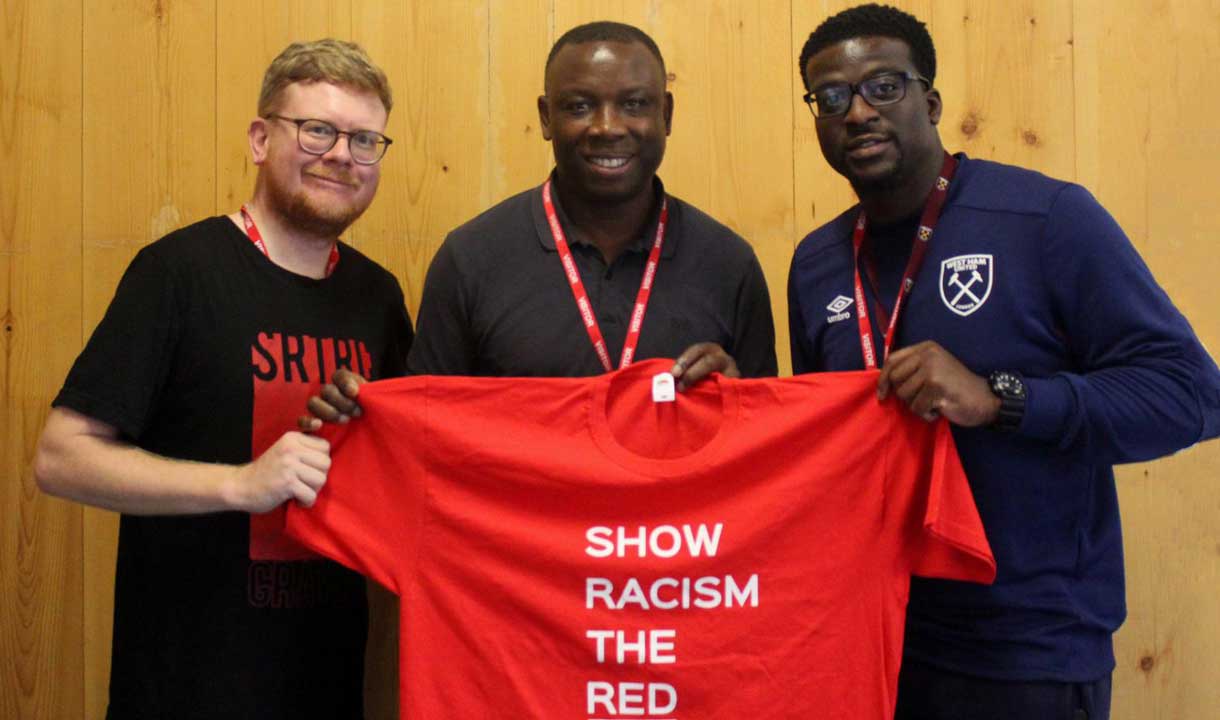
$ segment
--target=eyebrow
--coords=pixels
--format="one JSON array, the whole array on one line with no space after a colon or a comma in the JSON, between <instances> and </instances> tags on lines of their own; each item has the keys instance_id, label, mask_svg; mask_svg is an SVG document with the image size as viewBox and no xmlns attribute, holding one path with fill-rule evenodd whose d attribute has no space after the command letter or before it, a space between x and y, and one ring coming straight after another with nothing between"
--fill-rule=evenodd
<instances>
[{"instance_id":1,"label":"eyebrow","mask_svg":"<svg viewBox=\"0 0 1220 720\"><path fill-rule=\"evenodd\" d=\"M905 75L908 71L907 70L884 65L869 70L855 85L880 75L891 74ZM812 87L813 91L832 85L845 84L851 84L847 81L842 79L823 82Z\"/></svg>"}]
</instances>

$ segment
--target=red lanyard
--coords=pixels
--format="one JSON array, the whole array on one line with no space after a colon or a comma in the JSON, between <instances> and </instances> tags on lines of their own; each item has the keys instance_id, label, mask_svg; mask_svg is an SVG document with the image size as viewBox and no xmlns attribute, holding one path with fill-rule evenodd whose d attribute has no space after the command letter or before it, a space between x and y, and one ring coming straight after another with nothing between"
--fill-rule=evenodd
<instances>
[{"instance_id":1,"label":"red lanyard","mask_svg":"<svg viewBox=\"0 0 1220 720\"><path fill-rule=\"evenodd\" d=\"M946 152L944 163L932 191L927 199L913 243L911 252L892 311L889 315L882 353L882 363L887 359L893 342L900 313L905 300L912 290L915 278L923 264L929 243L947 197L949 185L957 166L957 160ZM867 218L861 209L853 233L853 253L855 268L855 297L863 358L866 369L876 369L878 366L859 267L861 250L867 233ZM879 316L884 318L885 312L878 297ZM876 292L877 284L874 279L873 287Z\"/></svg>"},{"instance_id":2,"label":"red lanyard","mask_svg":"<svg viewBox=\"0 0 1220 720\"><path fill-rule=\"evenodd\" d=\"M241 213L246 231L248 236L251 241L260 252L270 260L269 253L254 220L244 204L241 208ZM339 252L336 244L332 246L325 271L324 277L329 277L333 272L339 261Z\"/></svg>"},{"instance_id":3,"label":"red lanyard","mask_svg":"<svg viewBox=\"0 0 1220 720\"><path fill-rule=\"evenodd\" d=\"M563 267L592 344L606 372L613 370L606 344L604 339L554 207L551 192L551 182L549 178L543 187L543 200L547 218ZM654 242L645 269L624 343L619 367L624 368L631 364L638 344L643 320L659 261L667 219L667 199L663 199Z\"/></svg>"}]
</instances>

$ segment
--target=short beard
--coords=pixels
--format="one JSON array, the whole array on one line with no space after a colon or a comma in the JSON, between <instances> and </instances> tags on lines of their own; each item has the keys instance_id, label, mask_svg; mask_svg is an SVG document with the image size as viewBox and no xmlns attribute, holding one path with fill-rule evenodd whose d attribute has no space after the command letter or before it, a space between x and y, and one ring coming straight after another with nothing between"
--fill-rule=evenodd
<instances>
[{"instance_id":1,"label":"short beard","mask_svg":"<svg viewBox=\"0 0 1220 720\"><path fill-rule=\"evenodd\" d=\"M293 194L286 192L276 182L267 182L267 189L271 208L289 225L300 232L316 237L332 239L337 238L360 217L367 208L352 205L337 207L322 207L310 202L304 192Z\"/></svg>"},{"instance_id":2,"label":"short beard","mask_svg":"<svg viewBox=\"0 0 1220 720\"><path fill-rule=\"evenodd\" d=\"M902 186L906 179L904 156L900 149L894 166L890 171L879 177L860 178L852 176L848 177L849 182L858 196L876 195L890 192Z\"/></svg>"}]
</instances>

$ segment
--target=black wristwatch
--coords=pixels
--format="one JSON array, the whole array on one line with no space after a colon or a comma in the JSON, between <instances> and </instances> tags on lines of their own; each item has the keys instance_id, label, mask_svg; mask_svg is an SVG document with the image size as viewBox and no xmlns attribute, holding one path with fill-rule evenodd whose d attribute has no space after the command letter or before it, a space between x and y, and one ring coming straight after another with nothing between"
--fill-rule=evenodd
<instances>
[{"instance_id":1,"label":"black wristwatch","mask_svg":"<svg viewBox=\"0 0 1220 720\"><path fill-rule=\"evenodd\" d=\"M991 427L999 431L1012 432L1018 429L1025 412L1026 396L1026 387L1020 374L1009 371L994 371L988 378L990 389L1001 401L999 413Z\"/></svg>"}]
</instances>

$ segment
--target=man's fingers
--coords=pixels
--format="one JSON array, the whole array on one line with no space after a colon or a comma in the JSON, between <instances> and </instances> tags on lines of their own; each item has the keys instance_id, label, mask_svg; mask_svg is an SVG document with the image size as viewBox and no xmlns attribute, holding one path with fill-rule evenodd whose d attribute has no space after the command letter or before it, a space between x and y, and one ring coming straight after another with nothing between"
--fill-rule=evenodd
<instances>
[{"instance_id":1,"label":"man's fingers","mask_svg":"<svg viewBox=\"0 0 1220 720\"><path fill-rule=\"evenodd\" d=\"M329 441L323 438L317 436L299 433L295 433L294 439L298 441L303 448L326 455L329 451L330 445Z\"/></svg>"},{"instance_id":2,"label":"man's fingers","mask_svg":"<svg viewBox=\"0 0 1220 720\"><path fill-rule=\"evenodd\" d=\"M308 460L302 458L301 463L295 470L296 477L300 482L304 483L315 491L320 489L325 484L327 476L326 469L315 467L311 462L316 462L316 458L311 458Z\"/></svg>"},{"instance_id":3,"label":"man's fingers","mask_svg":"<svg viewBox=\"0 0 1220 720\"><path fill-rule=\"evenodd\" d=\"M359 392L359 386L367 382L363 377L358 374L346 369L338 369L332 377L332 384L346 397L350 399L355 399Z\"/></svg>"},{"instance_id":4,"label":"man's fingers","mask_svg":"<svg viewBox=\"0 0 1220 720\"><path fill-rule=\"evenodd\" d=\"M311 507L315 504L317 497L317 492L306 484L302 483L296 483L293 487L292 492L294 499L301 505L307 508Z\"/></svg>"},{"instance_id":5,"label":"man's fingers","mask_svg":"<svg viewBox=\"0 0 1220 720\"><path fill-rule=\"evenodd\" d=\"M341 390L338 386L331 384L327 384L322 387L320 395L323 400L329 404L340 413L347 415L352 415L357 408L358 410L358 404Z\"/></svg>"},{"instance_id":6,"label":"man's fingers","mask_svg":"<svg viewBox=\"0 0 1220 720\"><path fill-rule=\"evenodd\" d=\"M315 432L321 429L323 425L322 420L317 417L310 415L300 415L297 420L297 425L299 430L304 433L310 433Z\"/></svg>"},{"instance_id":7,"label":"man's fingers","mask_svg":"<svg viewBox=\"0 0 1220 720\"><path fill-rule=\"evenodd\" d=\"M939 405L941 400L932 389L925 386L918 391L911 399L908 405L911 412L925 420L930 421L935 420L939 415Z\"/></svg>"},{"instance_id":8,"label":"man's fingers","mask_svg":"<svg viewBox=\"0 0 1220 720\"><path fill-rule=\"evenodd\" d=\"M878 380L876 392L879 401L885 400L889 393L892 385L890 377L890 366L887 364L881 371Z\"/></svg>"},{"instance_id":9,"label":"man's fingers","mask_svg":"<svg viewBox=\"0 0 1220 720\"><path fill-rule=\"evenodd\" d=\"M701 381L714 372L718 372L728 377L740 378L740 372L733 358L729 355L717 343L699 343L690 347L679 356L671 372L678 381L678 390L683 390Z\"/></svg>"}]
</instances>

